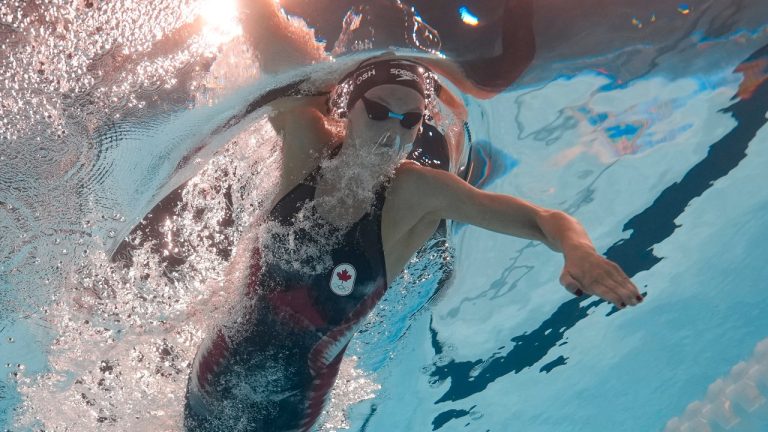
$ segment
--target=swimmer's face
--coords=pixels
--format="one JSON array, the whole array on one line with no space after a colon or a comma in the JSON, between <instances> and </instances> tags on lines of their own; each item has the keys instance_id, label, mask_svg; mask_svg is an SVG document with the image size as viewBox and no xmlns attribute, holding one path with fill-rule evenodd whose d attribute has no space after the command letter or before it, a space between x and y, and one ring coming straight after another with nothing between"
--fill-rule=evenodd
<instances>
[{"instance_id":1,"label":"swimmer's face","mask_svg":"<svg viewBox=\"0 0 768 432\"><path fill-rule=\"evenodd\" d=\"M381 109L381 104L394 114L383 120L377 120L371 119L364 100L358 100L349 112L348 133L359 146L361 151L379 150L384 151L401 159L407 156L417 135L422 123L421 117L412 128L403 127L398 115L408 113L423 113L425 109L425 102L423 97L413 89L398 85L387 84L371 88L364 96L369 102L369 109Z\"/></svg>"}]
</instances>

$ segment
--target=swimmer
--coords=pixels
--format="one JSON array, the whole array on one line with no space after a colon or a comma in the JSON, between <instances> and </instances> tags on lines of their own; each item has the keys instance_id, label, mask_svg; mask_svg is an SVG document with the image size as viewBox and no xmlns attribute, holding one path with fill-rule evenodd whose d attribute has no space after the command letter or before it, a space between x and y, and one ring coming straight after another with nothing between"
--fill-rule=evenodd
<instances>
[{"instance_id":1,"label":"swimmer","mask_svg":"<svg viewBox=\"0 0 768 432\"><path fill-rule=\"evenodd\" d=\"M419 134L424 132L424 118L435 92L431 65L409 57L388 55L361 62L340 81L332 99L342 111L342 121L327 118L325 100L320 96L274 101L269 122L283 138L283 161L278 198L258 230L259 235L248 254L246 299L236 315L211 333L197 351L188 383L184 423L188 431L236 430L271 431L309 431L323 410L349 341L414 253L429 239L444 218L510 235L542 242L565 257L560 282L573 295L597 295L621 309L639 304L643 297L619 266L598 254L583 227L574 218L561 211L546 209L516 197L477 190L449 171L427 167L406 158ZM343 133L330 125L343 123ZM268 52L260 60L269 62ZM282 51L271 45L271 52Z\"/></svg>"}]
</instances>

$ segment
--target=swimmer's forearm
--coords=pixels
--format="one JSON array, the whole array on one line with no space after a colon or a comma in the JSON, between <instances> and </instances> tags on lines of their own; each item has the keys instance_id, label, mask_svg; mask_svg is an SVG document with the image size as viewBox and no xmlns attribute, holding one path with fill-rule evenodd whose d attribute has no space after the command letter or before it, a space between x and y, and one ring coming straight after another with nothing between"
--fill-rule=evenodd
<instances>
[{"instance_id":1,"label":"swimmer's forearm","mask_svg":"<svg viewBox=\"0 0 768 432\"><path fill-rule=\"evenodd\" d=\"M476 225L483 228L502 233L541 242L553 250L567 255L574 251L588 249L594 251L594 247L585 229L575 218L561 211L543 208L525 200L513 196L477 190L468 185L459 187L454 195L467 204L456 207L455 219Z\"/></svg>"},{"instance_id":2,"label":"swimmer's forearm","mask_svg":"<svg viewBox=\"0 0 768 432\"><path fill-rule=\"evenodd\" d=\"M324 46L315 39L314 31L296 18L292 19L285 14L276 0L240 0L240 13L241 23L246 39L258 58L262 71L269 74L273 74L296 67L303 66L322 61L327 61L331 58L325 51Z\"/></svg>"},{"instance_id":3,"label":"swimmer's forearm","mask_svg":"<svg viewBox=\"0 0 768 432\"><path fill-rule=\"evenodd\" d=\"M500 194L491 194L484 192L488 201L485 205L487 217L480 225L489 229L506 234L541 242L552 250L567 255L574 251L588 249L594 250L594 247L585 229L576 219L561 211L543 208L521 199L511 196Z\"/></svg>"},{"instance_id":4,"label":"swimmer's forearm","mask_svg":"<svg viewBox=\"0 0 768 432\"><path fill-rule=\"evenodd\" d=\"M467 94L480 99L488 99L494 97L498 93L482 89L472 83L460 67L454 62L450 60L430 57L414 57L414 59L424 64L434 71L443 76L454 84L458 89Z\"/></svg>"},{"instance_id":5,"label":"swimmer's forearm","mask_svg":"<svg viewBox=\"0 0 768 432\"><path fill-rule=\"evenodd\" d=\"M426 206L425 217L432 219L448 219L466 223L497 232L544 243L551 249L568 255L572 252L589 250L594 251L594 247L585 229L576 219L561 211L544 208L523 199L509 195L479 190L450 173L422 167L415 163L402 165L399 174L404 178L409 190L419 189L418 200L412 204L416 207Z\"/></svg>"}]
</instances>

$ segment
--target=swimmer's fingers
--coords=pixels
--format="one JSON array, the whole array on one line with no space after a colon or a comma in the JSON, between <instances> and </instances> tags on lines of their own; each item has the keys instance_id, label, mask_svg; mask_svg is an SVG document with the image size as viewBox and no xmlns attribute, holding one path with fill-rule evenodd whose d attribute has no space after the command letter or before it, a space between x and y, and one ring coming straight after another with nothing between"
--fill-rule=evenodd
<instances>
[{"instance_id":1,"label":"swimmer's fingers","mask_svg":"<svg viewBox=\"0 0 768 432\"><path fill-rule=\"evenodd\" d=\"M607 259L608 274L607 275L610 279L610 283L615 287L614 289L620 292L626 304L631 305L635 305L642 302L643 298L636 286L617 264Z\"/></svg>"},{"instance_id":2,"label":"swimmer's fingers","mask_svg":"<svg viewBox=\"0 0 768 432\"><path fill-rule=\"evenodd\" d=\"M608 280L604 280L594 283L596 294L600 297L614 304L615 308L622 309L628 306L637 304L637 300L632 298L624 292L620 286Z\"/></svg>"},{"instance_id":3,"label":"swimmer's fingers","mask_svg":"<svg viewBox=\"0 0 768 432\"><path fill-rule=\"evenodd\" d=\"M591 278L585 283L588 292L592 292L602 298L614 304L617 308L621 309L629 305L636 305L638 301L635 295L623 284L619 283L615 280L609 266L605 264L611 262L603 258L600 267L593 267L593 272L590 274Z\"/></svg>"},{"instance_id":4,"label":"swimmer's fingers","mask_svg":"<svg viewBox=\"0 0 768 432\"><path fill-rule=\"evenodd\" d=\"M615 307L620 307L619 297L614 295L611 290L599 283L593 281L584 285L566 271L563 271L559 282L570 292L576 296L580 296L586 294L591 295L595 295L607 301L614 303Z\"/></svg>"},{"instance_id":5,"label":"swimmer's fingers","mask_svg":"<svg viewBox=\"0 0 768 432\"><path fill-rule=\"evenodd\" d=\"M561 278L561 283L571 292L576 294L576 289L581 289L583 293L594 295L612 303L618 308L623 308L629 305L635 305L641 302L642 298L634 285L624 273L618 265L591 250L578 250L566 256L565 266Z\"/></svg>"},{"instance_id":6,"label":"swimmer's fingers","mask_svg":"<svg viewBox=\"0 0 768 432\"><path fill-rule=\"evenodd\" d=\"M608 286L601 278L596 278L585 284L587 292L597 296L604 300L613 304L616 308L621 309L625 307L622 297L615 291L614 287Z\"/></svg>"},{"instance_id":7,"label":"swimmer's fingers","mask_svg":"<svg viewBox=\"0 0 768 432\"><path fill-rule=\"evenodd\" d=\"M621 309L622 308L621 304L623 303L620 296L616 293L614 288L608 286L601 281L600 278L596 278L586 283L580 282L566 271L565 270L561 276L560 282L565 286L568 291L575 295L580 296L584 294L595 295L603 299L614 304L617 308Z\"/></svg>"}]
</instances>

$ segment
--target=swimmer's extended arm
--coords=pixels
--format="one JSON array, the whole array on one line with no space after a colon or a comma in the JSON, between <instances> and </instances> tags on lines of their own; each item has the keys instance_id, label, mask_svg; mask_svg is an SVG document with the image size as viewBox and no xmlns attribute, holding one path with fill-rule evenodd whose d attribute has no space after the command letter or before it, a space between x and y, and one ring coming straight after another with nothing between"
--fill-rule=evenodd
<instances>
[{"instance_id":1,"label":"swimmer's extended arm","mask_svg":"<svg viewBox=\"0 0 768 432\"><path fill-rule=\"evenodd\" d=\"M315 38L314 30L310 29L301 19L289 17L282 9L276 0L239 0L240 19L245 37L258 59L262 71L269 74L274 74L297 67L304 66L318 62L330 60L330 56L325 52L324 44L319 43Z\"/></svg>"},{"instance_id":2,"label":"swimmer's extended arm","mask_svg":"<svg viewBox=\"0 0 768 432\"><path fill-rule=\"evenodd\" d=\"M443 171L420 167L414 164L403 170L410 183L419 190L420 202L413 204L421 207L426 218L450 219L474 225L497 232L542 242L552 249L564 253L565 265L559 281L571 292L578 295L578 291L599 296L620 308L622 304L636 306L642 299L636 287L618 265L598 254L584 228L576 219L561 211L543 208L516 197L479 190L462 181L454 175Z\"/></svg>"}]
</instances>

